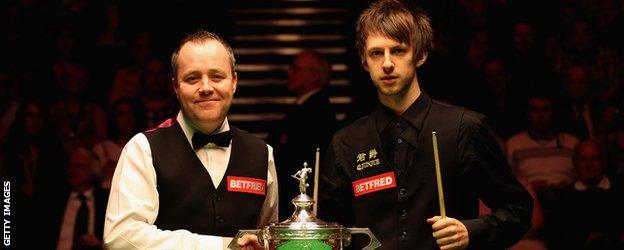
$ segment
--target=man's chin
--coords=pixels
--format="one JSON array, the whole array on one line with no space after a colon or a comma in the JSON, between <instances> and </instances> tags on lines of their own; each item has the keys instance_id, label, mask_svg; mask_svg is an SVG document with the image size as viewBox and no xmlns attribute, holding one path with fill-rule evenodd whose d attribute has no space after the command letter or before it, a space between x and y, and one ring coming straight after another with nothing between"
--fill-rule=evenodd
<instances>
[{"instance_id":1,"label":"man's chin","mask_svg":"<svg viewBox=\"0 0 624 250\"><path fill-rule=\"evenodd\" d=\"M378 92L382 95L385 96L394 96L398 94L399 92L400 91L396 88L392 87L387 87L385 88L380 88Z\"/></svg>"}]
</instances>

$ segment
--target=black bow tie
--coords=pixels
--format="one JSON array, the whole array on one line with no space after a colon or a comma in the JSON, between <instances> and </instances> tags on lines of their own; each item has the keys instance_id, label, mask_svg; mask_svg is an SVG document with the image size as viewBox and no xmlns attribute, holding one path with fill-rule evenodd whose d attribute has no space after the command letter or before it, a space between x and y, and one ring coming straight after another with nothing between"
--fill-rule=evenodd
<instances>
[{"instance_id":1,"label":"black bow tie","mask_svg":"<svg viewBox=\"0 0 624 250\"><path fill-rule=\"evenodd\" d=\"M209 143L213 143L221 147L228 147L232 138L232 134L230 130L222 133L214 134L204 134L200 132L196 132L193 134L192 141L193 149L195 150L204 146Z\"/></svg>"}]
</instances>

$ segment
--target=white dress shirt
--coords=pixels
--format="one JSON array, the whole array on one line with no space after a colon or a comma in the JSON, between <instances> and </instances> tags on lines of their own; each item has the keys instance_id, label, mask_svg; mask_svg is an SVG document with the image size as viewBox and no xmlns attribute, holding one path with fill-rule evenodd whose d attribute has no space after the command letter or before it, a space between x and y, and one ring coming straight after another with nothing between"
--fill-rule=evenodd
<instances>
[{"instance_id":1,"label":"white dress shirt","mask_svg":"<svg viewBox=\"0 0 624 250\"><path fill-rule=\"evenodd\" d=\"M184 230L161 230L153 224L158 216L159 202L155 169L154 170L149 142L144 134L140 133L132 138L123 149L114 174L105 220L104 237L104 242L109 249L225 249L232 238L209 235L202 235ZM210 143L200 149L196 150L196 154L208 172L215 187L219 185L227 168L231 151L231 144L227 147L220 147ZM278 203L277 180L272 147L267 144L268 150L267 194L260 216L257 227L262 227L277 221ZM184 118L180 111L176 119L182 129L188 141L192 146L192 135L196 130ZM226 117L224 122L214 133L229 131L229 125Z\"/></svg>"},{"instance_id":2,"label":"white dress shirt","mask_svg":"<svg viewBox=\"0 0 624 250\"><path fill-rule=\"evenodd\" d=\"M72 191L68 199L64 214L60 232L59 236L59 240L57 243L57 250L72 250L75 223L77 214L81 204L79 197L79 193ZM92 188L82 193L84 195L88 210L88 224L87 229L89 234L95 235L95 209L93 192Z\"/></svg>"}]
</instances>

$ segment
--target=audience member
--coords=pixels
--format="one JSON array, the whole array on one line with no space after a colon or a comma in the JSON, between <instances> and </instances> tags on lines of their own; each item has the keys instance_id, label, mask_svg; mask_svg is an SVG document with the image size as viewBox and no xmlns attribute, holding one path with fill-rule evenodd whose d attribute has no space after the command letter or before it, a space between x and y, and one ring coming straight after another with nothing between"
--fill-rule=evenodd
<instances>
[{"instance_id":1,"label":"audience member","mask_svg":"<svg viewBox=\"0 0 624 250\"><path fill-rule=\"evenodd\" d=\"M113 174L124 145L136 134L142 131L146 128L145 123L145 109L141 103L132 99L123 98L116 101L109 112L109 138L96 144L93 148L93 151L99 160L99 166L97 170L101 188L105 190L110 190L111 183Z\"/></svg>"},{"instance_id":2,"label":"audience member","mask_svg":"<svg viewBox=\"0 0 624 250\"><path fill-rule=\"evenodd\" d=\"M86 88L89 81L87 70L82 65L75 63L68 63L61 67L60 76L61 84L63 91L63 97L51 106L49 111L55 124L59 138L61 138L64 148L68 153L79 147L92 147L95 143L100 141L106 137L107 133L105 111L97 104L90 101L85 94Z\"/></svg>"},{"instance_id":3,"label":"audience member","mask_svg":"<svg viewBox=\"0 0 624 250\"><path fill-rule=\"evenodd\" d=\"M555 195L552 212L547 214L548 239L551 249L561 249L572 250L579 249L614 250L623 248L624 229L622 225L624 220L622 213L624 206L618 201L623 195L622 182L609 178L605 173L605 152L598 141L590 139L580 143L574 152L574 163L579 177L577 181L567 186Z\"/></svg>"},{"instance_id":4,"label":"audience member","mask_svg":"<svg viewBox=\"0 0 624 250\"><path fill-rule=\"evenodd\" d=\"M545 195L552 196L552 191L574 182L576 179L576 175L572 162L572 151L578 143L578 139L572 135L562 132L555 126L553 118L553 107L552 98L536 94L528 99L526 113L528 120L528 129L509 138L506 142L507 157L512 168L517 177L526 179L539 196Z\"/></svg>"},{"instance_id":5,"label":"audience member","mask_svg":"<svg viewBox=\"0 0 624 250\"><path fill-rule=\"evenodd\" d=\"M97 159L93 153L85 148L79 147L74 150L70 155L68 164L66 168L67 181L71 190L66 197L63 211L59 220L58 239L56 246L56 250L89 249L103 249L103 244L102 239L104 224L104 216L108 197L106 192L102 192L97 188L95 171L98 164Z\"/></svg>"},{"instance_id":6,"label":"audience member","mask_svg":"<svg viewBox=\"0 0 624 250\"><path fill-rule=\"evenodd\" d=\"M302 167L303 162L307 162L312 167L315 161L315 151L318 147L323 153L326 148L337 123L334 112L330 104L328 89L331 71L331 65L320 53L312 51L304 51L295 57L287 73L287 88L298 97L293 106L286 114L282 122L269 136L269 143L275 146L275 153L278 178L280 185L280 197L284 197L280 201L280 220L290 217L294 209L291 201L299 192L298 186L294 183L297 181L290 176Z\"/></svg>"}]
</instances>

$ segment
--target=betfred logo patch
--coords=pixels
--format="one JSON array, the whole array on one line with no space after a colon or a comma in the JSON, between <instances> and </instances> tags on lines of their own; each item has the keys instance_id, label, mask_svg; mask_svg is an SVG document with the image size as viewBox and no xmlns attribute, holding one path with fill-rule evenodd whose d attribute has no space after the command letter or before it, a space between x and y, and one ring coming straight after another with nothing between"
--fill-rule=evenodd
<instances>
[{"instance_id":1,"label":"betfred logo patch","mask_svg":"<svg viewBox=\"0 0 624 250\"><path fill-rule=\"evenodd\" d=\"M352 184L355 197L385 189L392 188L396 187L396 180L394 172L390 172L378 175L355 181Z\"/></svg>"},{"instance_id":2,"label":"betfred logo patch","mask_svg":"<svg viewBox=\"0 0 624 250\"><path fill-rule=\"evenodd\" d=\"M232 176L227 176L227 190L230 192L239 192L256 194L261 195L266 195L266 180L246 177Z\"/></svg>"}]
</instances>

